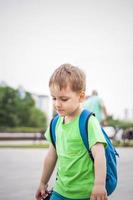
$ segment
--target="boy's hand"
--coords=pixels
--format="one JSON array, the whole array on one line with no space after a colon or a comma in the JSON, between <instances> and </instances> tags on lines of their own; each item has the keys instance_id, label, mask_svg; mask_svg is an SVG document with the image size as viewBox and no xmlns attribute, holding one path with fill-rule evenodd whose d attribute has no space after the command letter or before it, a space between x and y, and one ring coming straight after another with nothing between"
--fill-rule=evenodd
<instances>
[{"instance_id":1,"label":"boy's hand","mask_svg":"<svg viewBox=\"0 0 133 200\"><path fill-rule=\"evenodd\" d=\"M108 199L105 187L104 186L99 184L100 185L94 185L93 191L92 191L91 195L90 200L108 200Z\"/></svg>"},{"instance_id":2,"label":"boy's hand","mask_svg":"<svg viewBox=\"0 0 133 200\"><path fill-rule=\"evenodd\" d=\"M39 187L37 191L35 196L36 198L36 200L41 200L42 196L47 193L47 189L48 185L45 185L45 184L41 182Z\"/></svg>"}]
</instances>

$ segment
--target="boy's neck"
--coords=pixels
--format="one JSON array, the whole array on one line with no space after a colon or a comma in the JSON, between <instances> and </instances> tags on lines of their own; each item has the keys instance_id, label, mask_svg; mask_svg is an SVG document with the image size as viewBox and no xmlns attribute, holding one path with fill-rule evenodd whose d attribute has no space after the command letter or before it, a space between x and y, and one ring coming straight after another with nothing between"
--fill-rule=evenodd
<instances>
[{"instance_id":1,"label":"boy's neck","mask_svg":"<svg viewBox=\"0 0 133 200\"><path fill-rule=\"evenodd\" d=\"M72 114L68 116L64 116L63 123L65 124L70 122L74 120L73 119L79 115L80 115L80 114L82 110L80 106L79 108L78 108L72 113L70 113Z\"/></svg>"}]
</instances>

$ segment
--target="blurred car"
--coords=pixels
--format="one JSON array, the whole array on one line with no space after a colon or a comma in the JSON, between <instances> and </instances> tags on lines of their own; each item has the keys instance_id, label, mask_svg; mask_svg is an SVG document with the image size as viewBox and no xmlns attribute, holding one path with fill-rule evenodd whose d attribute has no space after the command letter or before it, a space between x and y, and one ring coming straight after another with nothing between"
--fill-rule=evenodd
<instances>
[{"instance_id":1,"label":"blurred car","mask_svg":"<svg viewBox=\"0 0 133 200\"><path fill-rule=\"evenodd\" d=\"M123 132L122 137L122 138L125 142L125 140L133 140L133 127L127 129Z\"/></svg>"}]
</instances>

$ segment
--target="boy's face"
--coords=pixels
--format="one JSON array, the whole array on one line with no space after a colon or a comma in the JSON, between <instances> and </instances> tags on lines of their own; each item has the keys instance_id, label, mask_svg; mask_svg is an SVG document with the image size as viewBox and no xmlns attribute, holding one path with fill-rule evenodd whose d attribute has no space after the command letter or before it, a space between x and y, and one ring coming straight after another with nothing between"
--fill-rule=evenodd
<instances>
[{"instance_id":1,"label":"boy's face","mask_svg":"<svg viewBox=\"0 0 133 200\"><path fill-rule=\"evenodd\" d=\"M61 90L60 90L58 86L54 85L55 86L51 87L50 88L51 95L53 99L53 104L56 111L59 115L64 116L70 116L75 114L73 113L78 113L78 112L80 109L80 103L84 100L85 94L82 90L82 92L78 92L72 91L72 90L69 85L65 88Z\"/></svg>"}]
</instances>

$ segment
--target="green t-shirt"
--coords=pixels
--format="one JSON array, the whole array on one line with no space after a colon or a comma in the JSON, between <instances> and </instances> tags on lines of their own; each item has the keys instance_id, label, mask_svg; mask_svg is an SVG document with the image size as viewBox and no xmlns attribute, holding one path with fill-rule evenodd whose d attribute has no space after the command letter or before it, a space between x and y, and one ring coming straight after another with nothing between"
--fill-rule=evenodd
<instances>
[{"instance_id":1,"label":"green t-shirt","mask_svg":"<svg viewBox=\"0 0 133 200\"><path fill-rule=\"evenodd\" d=\"M75 199L79 199L86 198L90 197L94 183L94 166L92 160L91 160L81 138L79 130L79 116L77 116L74 120L66 124L63 124L63 117L59 117L56 127L56 149L58 157L57 162L57 179L54 187L54 191L65 197ZM93 116L91 116L88 123L89 139L89 144L90 148L98 142L103 143L105 147L106 146L106 142L102 133L98 120ZM45 136L49 142L51 142L49 130L49 127L46 132Z\"/></svg>"}]
</instances>

